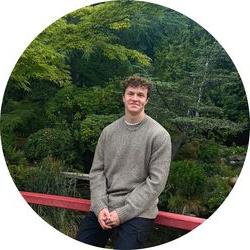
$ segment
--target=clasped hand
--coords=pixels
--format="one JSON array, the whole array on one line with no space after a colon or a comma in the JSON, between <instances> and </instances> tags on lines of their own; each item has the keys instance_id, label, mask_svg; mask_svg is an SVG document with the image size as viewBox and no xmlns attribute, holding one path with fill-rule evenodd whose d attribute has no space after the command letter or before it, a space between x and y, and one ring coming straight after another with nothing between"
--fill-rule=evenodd
<instances>
[{"instance_id":1,"label":"clasped hand","mask_svg":"<svg viewBox=\"0 0 250 250\"><path fill-rule=\"evenodd\" d=\"M119 225L120 223L120 221L118 215L116 211L109 212L109 211L106 207L99 212L98 219L99 223L104 230L110 229Z\"/></svg>"}]
</instances>

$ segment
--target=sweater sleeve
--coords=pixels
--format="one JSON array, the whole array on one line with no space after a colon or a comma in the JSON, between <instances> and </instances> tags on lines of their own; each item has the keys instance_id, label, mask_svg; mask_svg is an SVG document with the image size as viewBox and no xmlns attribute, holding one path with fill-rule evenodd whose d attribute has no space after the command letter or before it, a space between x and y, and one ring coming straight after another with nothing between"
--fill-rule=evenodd
<instances>
[{"instance_id":1,"label":"sweater sleeve","mask_svg":"<svg viewBox=\"0 0 250 250\"><path fill-rule=\"evenodd\" d=\"M91 210L95 213L96 217L102 209L108 207L107 194L106 182L106 178L104 174L104 157L105 131L103 130L99 138L95 151L95 153L91 169L89 174L90 182L91 205Z\"/></svg>"},{"instance_id":2,"label":"sweater sleeve","mask_svg":"<svg viewBox=\"0 0 250 250\"><path fill-rule=\"evenodd\" d=\"M121 223L138 216L145 210L149 208L153 202L157 199L161 192L164 190L168 176L170 166L171 156L171 140L169 134L164 133L164 135L158 135L155 139L153 144L153 148L150 160L149 167L149 174L145 181L141 183L132 191L128 197L124 206L116 209L118 215Z\"/></svg>"}]
</instances>

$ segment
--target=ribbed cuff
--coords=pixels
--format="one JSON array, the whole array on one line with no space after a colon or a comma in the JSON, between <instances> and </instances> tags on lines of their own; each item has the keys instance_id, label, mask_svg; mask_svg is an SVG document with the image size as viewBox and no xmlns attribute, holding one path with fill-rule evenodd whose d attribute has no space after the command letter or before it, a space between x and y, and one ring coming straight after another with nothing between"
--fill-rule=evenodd
<instances>
[{"instance_id":1,"label":"ribbed cuff","mask_svg":"<svg viewBox=\"0 0 250 250\"><path fill-rule=\"evenodd\" d=\"M128 220L132 218L131 216L130 209L131 211L131 206L128 204L125 205L125 206L115 209L115 210L117 213L121 224Z\"/></svg>"},{"instance_id":2,"label":"ribbed cuff","mask_svg":"<svg viewBox=\"0 0 250 250\"><path fill-rule=\"evenodd\" d=\"M93 211L98 218L98 216L99 214L102 209L107 208L106 204L105 204L102 202L98 202L94 204L92 204L91 209Z\"/></svg>"}]
</instances>

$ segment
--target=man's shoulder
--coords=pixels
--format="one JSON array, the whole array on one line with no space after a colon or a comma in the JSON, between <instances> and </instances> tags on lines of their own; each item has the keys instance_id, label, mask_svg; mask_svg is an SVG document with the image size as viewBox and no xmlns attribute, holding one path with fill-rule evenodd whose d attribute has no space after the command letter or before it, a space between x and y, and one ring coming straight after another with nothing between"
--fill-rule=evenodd
<instances>
[{"instance_id":1,"label":"man's shoulder","mask_svg":"<svg viewBox=\"0 0 250 250\"><path fill-rule=\"evenodd\" d=\"M149 128L150 126L150 130L156 134L161 134L159 135L165 134L169 135L168 131L158 122L151 117L147 115L148 123Z\"/></svg>"},{"instance_id":2,"label":"man's shoulder","mask_svg":"<svg viewBox=\"0 0 250 250\"><path fill-rule=\"evenodd\" d=\"M117 130L117 129L120 125L122 121L123 117L123 116L119 118L105 127L103 130L104 132L109 133L115 130Z\"/></svg>"}]
</instances>

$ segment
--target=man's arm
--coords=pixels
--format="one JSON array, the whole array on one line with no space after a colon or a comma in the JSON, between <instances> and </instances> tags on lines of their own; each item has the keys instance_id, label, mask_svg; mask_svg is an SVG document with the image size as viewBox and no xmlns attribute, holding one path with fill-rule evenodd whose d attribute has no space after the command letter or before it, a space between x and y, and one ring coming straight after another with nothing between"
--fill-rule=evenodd
<instances>
[{"instance_id":1,"label":"man's arm","mask_svg":"<svg viewBox=\"0 0 250 250\"><path fill-rule=\"evenodd\" d=\"M138 216L145 210L150 207L152 203L156 200L165 187L168 176L170 166L171 156L171 140L169 134L163 134L165 135L160 135L155 138L152 155L151 156L149 166L149 174L146 180L142 183L137 186L130 194L126 200L126 204L122 207L116 209L120 222L120 224L130 219Z\"/></svg>"},{"instance_id":2,"label":"man's arm","mask_svg":"<svg viewBox=\"0 0 250 250\"><path fill-rule=\"evenodd\" d=\"M101 210L108 207L107 194L106 182L106 178L104 174L104 158L105 136L105 130L103 130L99 138L96 148L94 158L91 169L89 174L90 182L91 204L91 209L96 215L98 217Z\"/></svg>"}]
</instances>

